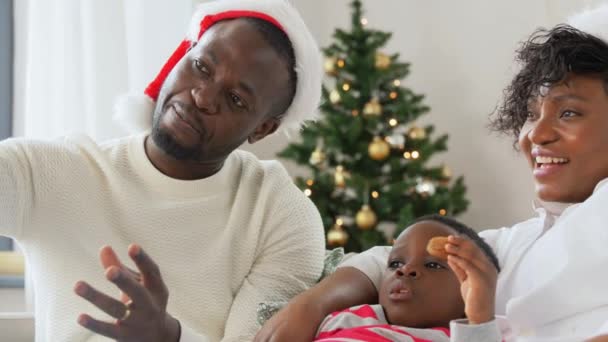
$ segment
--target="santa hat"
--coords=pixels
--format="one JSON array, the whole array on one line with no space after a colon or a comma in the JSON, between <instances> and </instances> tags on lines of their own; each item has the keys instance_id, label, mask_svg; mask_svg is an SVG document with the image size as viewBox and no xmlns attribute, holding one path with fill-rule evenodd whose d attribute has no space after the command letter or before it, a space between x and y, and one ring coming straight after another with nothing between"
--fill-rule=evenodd
<instances>
[{"instance_id":1,"label":"santa hat","mask_svg":"<svg viewBox=\"0 0 608 342\"><path fill-rule=\"evenodd\" d=\"M248 17L263 19L273 24L286 33L292 44L295 54L295 70L297 74L296 93L290 106L286 111L280 127L281 130L298 129L307 121L315 120L318 114L317 110L321 96L321 87L323 75L320 52L314 39L301 17L294 7L285 0L218 0L199 5L191 20L187 36L180 44L165 64L158 75L148 86L143 94L127 95L120 98L116 103L114 119L124 128L133 133L145 131L151 129L153 112L160 89L164 81L173 68L186 53L191 45L199 40L208 28L221 20Z\"/></svg>"},{"instance_id":2,"label":"santa hat","mask_svg":"<svg viewBox=\"0 0 608 342\"><path fill-rule=\"evenodd\" d=\"M584 10L568 18L568 24L573 27L587 33L595 36L601 39L608 44L608 2L596 8Z\"/></svg>"}]
</instances>

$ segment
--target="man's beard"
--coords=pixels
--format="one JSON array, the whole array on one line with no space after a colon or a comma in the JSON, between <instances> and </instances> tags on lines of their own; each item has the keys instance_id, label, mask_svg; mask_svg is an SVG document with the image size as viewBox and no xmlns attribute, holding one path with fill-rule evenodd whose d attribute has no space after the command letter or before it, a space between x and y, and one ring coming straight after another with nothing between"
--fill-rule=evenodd
<instances>
[{"instance_id":1,"label":"man's beard","mask_svg":"<svg viewBox=\"0 0 608 342\"><path fill-rule=\"evenodd\" d=\"M185 147L181 145L168 133L160 127L160 121L164 113L158 113L154 116L154 120L151 135L152 138L157 147L170 156L177 160L182 160L199 161L201 158L201 151L196 147Z\"/></svg>"}]
</instances>

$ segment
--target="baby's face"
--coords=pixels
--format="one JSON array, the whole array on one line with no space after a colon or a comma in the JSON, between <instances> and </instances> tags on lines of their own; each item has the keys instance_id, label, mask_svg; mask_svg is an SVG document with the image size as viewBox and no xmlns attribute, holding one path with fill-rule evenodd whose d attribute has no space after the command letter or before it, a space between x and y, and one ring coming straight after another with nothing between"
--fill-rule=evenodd
<instances>
[{"instance_id":1,"label":"baby's face","mask_svg":"<svg viewBox=\"0 0 608 342\"><path fill-rule=\"evenodd\" d=\"M432 237L454 235L455 233L451 228L441 223L433 221L422 221L408 227L405 231L396 241L390 253L379 295L379 300L385 311L388 321L392 324L417 328L448 327L451 320L465 317L464 312L464 303L460 293L460 285L455 275L448 265L446 260L431 256L426 250L427 243Z\"/></svg>"}]
</instances>

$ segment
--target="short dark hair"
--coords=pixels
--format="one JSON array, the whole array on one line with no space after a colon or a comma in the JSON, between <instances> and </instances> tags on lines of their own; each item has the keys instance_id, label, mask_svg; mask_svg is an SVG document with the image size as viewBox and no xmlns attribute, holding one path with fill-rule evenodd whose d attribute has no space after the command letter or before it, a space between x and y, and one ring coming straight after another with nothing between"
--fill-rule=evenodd
<instances>
[{"instance_id":1,"label":"short dark hair","mask_svg":"<svg viewBox=\"0 0 608 342\"><path fill-rule=\"evenodd\" d=\"M504 91L504 100L494 113L491 123L491 128L498 132L514 135L516 140L523 126L527 119L529 111L528 107L531 99L539 95L541 86L549 87L564 80L571 73L581 75L592 75L600 77L604 82L606 91L608 92L608 44L594 35L589 34L568 25L562 24L549 30L545 29L538 29L525 41L517 52L516 61L520 63L522 67L510 84Z\"/></svg>"},{"instance_id":2,"label":"short dark hair","mask_svg":"<svg viewBox=\"0 0 608 342\"><path fill-rule=\"evenodd\" d=\"M492 249L473 229L462 223L450 217L434 214L419 217L409 224L410 226L417 223L425 221L432 221L440 223L445 225L449 227L459 234L466 236L468 238L481 248L484 253L494 265L499 272L500 268L498 260Z\"/></svg>"},{"instance_id":3,"label":"short dark hair","mask_svg":"<svg viewBox=\"0 0 608 342\"><path fill-rule=\"evenodd\" d=\"M286 63L289 75L289 81L287 92L287 98L279 102L272 110L271 116L277 116L285 113L293 101L296 91L298 78L296 70L296 61L294 48L289 38L286 33L275 25L266 20L254 17L244 17L243 19L254 27L271 46L275 51Z\"/></svg>"}]
</instances>

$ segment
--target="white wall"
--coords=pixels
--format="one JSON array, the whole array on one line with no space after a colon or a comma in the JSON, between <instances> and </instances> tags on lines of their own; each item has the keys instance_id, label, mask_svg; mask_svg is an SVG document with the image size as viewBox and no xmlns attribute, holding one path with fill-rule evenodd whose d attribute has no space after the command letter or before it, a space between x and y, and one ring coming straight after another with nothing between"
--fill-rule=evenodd
<instances>
[{"instance_id":1,"label":"white wall","mask_svg":"<svg viewBox=\"0 0 608 342\"><path fill-rule=\"evenodd\" d=\"M515 69L513 65L514 52L520 42L539 26L549 27L565 20L569 14L586 6L601 3L594 0L521 0L499 1L476 0L464 1L436 0L432 1L410 0L366 0L364 5L370 26L394 33L386 49L390 53L399 52L403 61L412 62L412 72L403 84L427 96L426 100L432 111L419 122L435 124L437 133L449 133L449 151L436 158L435 162L444 162L451 167L456 175L464 174L471 206L461 218L467 223L479 229L508 225L528 217L533 213L531 205L533 199L532 180L523 159L511 148L512 138L494 135L487 130L488 116L498 103L504 87L508 84ZM293 0L322 46L329 44L334 27L347 27L350 21L349 0ZM285 137L274 137L248 148L263 157L272 158L286 143ZM303 174L304 170L287 162L289 172Z\"/></svg>"}]
</instances>

